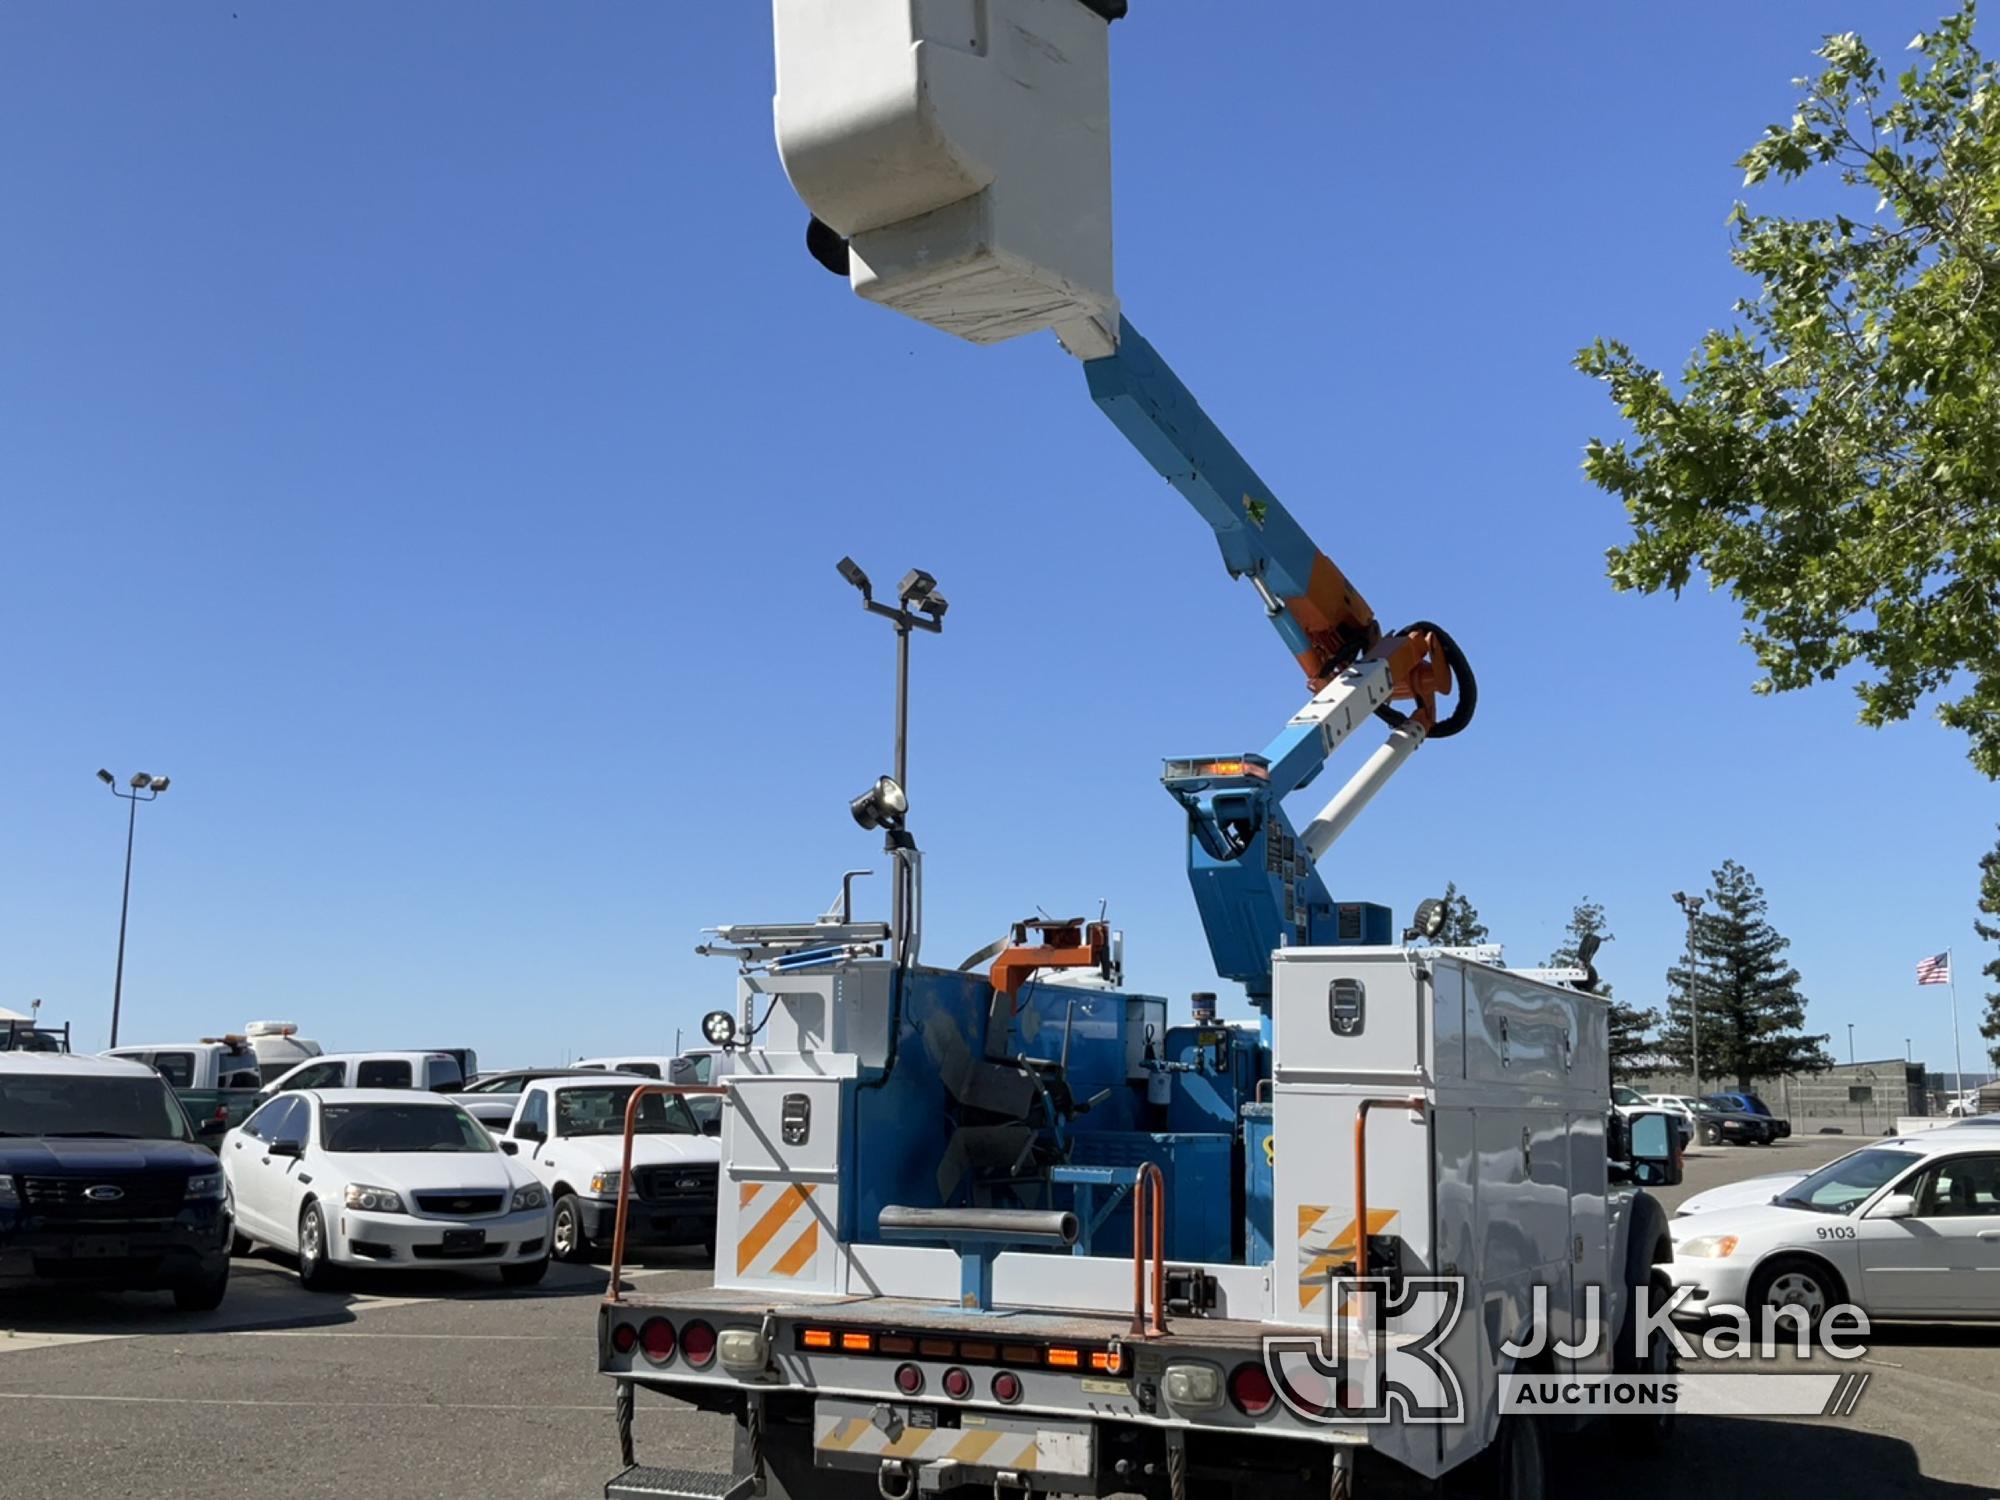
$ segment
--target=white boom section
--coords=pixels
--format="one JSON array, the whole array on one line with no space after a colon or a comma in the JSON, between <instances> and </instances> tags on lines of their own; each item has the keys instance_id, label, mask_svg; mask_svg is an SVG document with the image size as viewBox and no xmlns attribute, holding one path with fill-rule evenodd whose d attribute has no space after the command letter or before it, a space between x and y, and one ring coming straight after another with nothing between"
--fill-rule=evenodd
<instances>
[{"instance_id":1,"label":"white boom section","mask_svg":"<svg viewBox=\"0 0 2000 1500\"><path fill-rule=\"evenodd\" d=\"M1112 268L1108 22L1073 0L773 0L776 67L775 128L780 157L794 188L815 216L848 240L853 291L969 341L987 344L1050 328L1079 359L1114 353L1120 319Z\"/></svg>"},{"instance_id":2,"label":"white boom section","mask_svg":"<svg viewBox=\"0 0 2000 1500\"><path fill-rule=\"evenodd\" d=\"M1364 762L1300 835L1300 842L1314 862L1322 858L1364 808L1421 745L1427 732L1418 724L1406 723L1392 732L1387 741Z\"/></svg>"}]
</instances>

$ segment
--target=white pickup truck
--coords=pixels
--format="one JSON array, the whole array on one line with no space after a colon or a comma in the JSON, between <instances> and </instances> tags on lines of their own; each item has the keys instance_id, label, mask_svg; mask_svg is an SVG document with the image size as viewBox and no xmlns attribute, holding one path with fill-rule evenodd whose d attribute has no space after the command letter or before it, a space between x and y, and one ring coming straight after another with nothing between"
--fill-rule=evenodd
<instances>
[{"instance_id":1,"label":"white pickup truck","mask_svg":"<svg viewBox=\"0 0 2000 1500\"><path fill-rule=\"evenodd\" d=\"M597 1077L557 1077L534 1082L523 1090L514 1115L500 1136L501 1149L522 1161L548 1189L555 1205L551 1252L561 1261L584 1261L612 1240L622 1160L624 1121L633 1090L655 1080L608 1073ZM712 1255L715 1241L720 1150L680 1098L658 1094L641 1097L633 1145L633 1179L626 1240L629 1247L699 1245Z\"/></svg>"}]
</instances>

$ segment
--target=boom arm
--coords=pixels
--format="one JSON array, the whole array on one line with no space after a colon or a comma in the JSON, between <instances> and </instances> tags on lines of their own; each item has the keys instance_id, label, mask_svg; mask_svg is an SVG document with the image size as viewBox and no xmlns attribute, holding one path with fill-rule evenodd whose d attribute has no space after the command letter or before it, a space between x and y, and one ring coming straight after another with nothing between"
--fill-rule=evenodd
<instances>
[{"instance_id":1,"label":"boom arm","mask_svg":"<svg viewBox=\"0 0 2000 1500\"><path fill-rule=\"evenodd\" d=\"M1441 631L1420 626L1385 637L1372 609L1337 566L1316 546L1150 344L1122 317L1116 351L1083 364L1092 398L1131 443L1213 528L1229 574L1252 581L1276 630L1299 663L1315 694L1365 653L1389 665L1392 698L1415 702L1413 717L1428 733L1439 734L1436 698L1452 691L1452 672ZM1463 719L1441 730L1446 735L1463 727Z\"/></svg>"}]
</instances>

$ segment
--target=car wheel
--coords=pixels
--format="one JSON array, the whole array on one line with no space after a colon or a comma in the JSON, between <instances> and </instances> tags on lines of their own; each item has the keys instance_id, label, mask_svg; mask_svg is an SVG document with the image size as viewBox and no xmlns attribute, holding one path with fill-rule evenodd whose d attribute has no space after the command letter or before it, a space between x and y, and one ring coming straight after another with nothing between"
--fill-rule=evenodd
<instances>
[{"instance_id":1,"label":"car wheel","mask_svg":"<svg viewBox=\"0 0 2000 1500\"><path fill-rule=\"evenodd\" d=\"M567 1194L558 1199L554 1211L551 1239L552 1254L555 1259L568 1263L588 1262L594 1247L585 1229L580 1203L575 1195Z\"/></svg>"},{"instance_id":2,"label":"car wheel","mask_svg":"<svg viewBox=\"0 0 2000 1500\"><path fill-rule=\"evenodd\" d=\"M549 1268L550 1261L548 1256L543 1256L532 1262L504 1265L499 1269L503 1284L510 1287L524 1287L536 1285L544 1279Z\"/></svg>"},{"instance_id":3,"label":"car wheel","mask_svg":"<svg viewBox=\"0 0 2000 1500\"><path fill-rule=\"evenodd\" d=\"M215 1310L223 1302L227 1289L229 1269L226 1260L220 1271L210 1278L174 1285L172 1292L176 1308L185 1312L203 1312Z\"/></svg>"},{"instance_id":4,"label":"car wheel","mask_svg":"<svg viewBox=\"0 0 2000 1500\"><path fill-rule=\"evenodd\" d=\"M1747 1289L1748 1308L1797 1306L1803 1309L1810 1325L1816 1326L1828 1310L1846 1300L1845 1291L1838 1276L1824 1263L1805 1256L1781 1256L1765 1263L1752 1276Z\"/></svg>"},{"instance_id":5,"label":"car wheel","mask_svg":"<svg viewBox=\"0 0 2000 1500\"><path fill-rule=\"evenodd\" d=\"M1493 1486L1490 1492L1496 1500L1545 1500L1546 1479L1540 1423L1532 1417L1516 1413L1502 1418L1493 1451Z\"/></svg>"},{"instance_id":6,"label":"car wheel","mask_svg":"<svg viewBox=\"0 0 2000 1500\"><path fill-rule=\"evenodd\" d=\"M1704 1145L1713 1145L1720 1144L1722 1136L1720 1127L1714 1124L1704 1124L1701 1129L1701 1140Z\"/></svg>"},{"instance_id":7,"label":"car wheel","mask_svg":"<svg viewBox=\"0 0 2000 1500\"><path fill-rule=\"evenodd\" d=\"M329 1260L327 1238L323 1216L318 1204L308 1204L301 1214L298 1247L298 1275L301 1286L307 1290L322 1291L331 1289L334 1273Z\"/></svg>"}]
</instances>

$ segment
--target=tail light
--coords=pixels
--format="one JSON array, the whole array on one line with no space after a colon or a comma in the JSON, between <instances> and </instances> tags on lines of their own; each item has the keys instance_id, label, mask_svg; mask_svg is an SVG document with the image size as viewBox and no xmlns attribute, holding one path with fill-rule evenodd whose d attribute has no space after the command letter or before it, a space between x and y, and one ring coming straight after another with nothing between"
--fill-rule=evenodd
<instances>
[{"instance_id":1,"label":"tail light","mask_svg":"<svg viewBox=\"0 0 2000 1500\"><path fill-rule=\"evenodd\" d=\"M1009 1371L1002 1371L994 1376L991 1385L992 1394L997 1401L1009 1405L1017 1403L1022 1398L1023 1390L1021 1382L1018 1376Z\"/></svg>"},{"instance_id":2,"label":"tail light","mask_svg":"<svg viewBox=\"0 0 2000 1500\"><path fill-rule=\"evenodd\" d=\"M636 1328L630 1324L621 1323L612 1328L611 1341L614 1351L620 1354L630 1354L637 1344L638 1336Z\"/></svg>"},{"instance_id":3,"label":"tail light","mask_svg":"<svg viewBox=\"0 0 2000 1500\"><path fill-rule=\"evenodd\" d=\"M680 1329L679 1342L682 1357L687 1364L696 1368L704 1368L712 1362L716 1354L717 1335L712 1326L702 1321L691 1321Z\"/></svg>"},{"instance_id":4,"label":"tail light","mask_svg":"<svg viewBox=\"0 0 2000 1500\"><path fill-rule=\"evenodd\" d=\"M894 1374L895 1384L899 1392L907 1396L915 1396L922 1391L924 1384L924 1374L916 1364L905 1363L898 1366Z\"/></svg>"},{"instance_id":5,"label":"tail light","mask_svg":"<svg viewBox=\"0 0 2000 1500\"><path fill-rule=\"evenodd\" d=\"M1247 1363L1238 1366L1229 1377L1229 1395L1233 1404L1246 1416L1259 1417L1267 1413L1275 1403L1276 1394L1269 1376L1261 1364Z\"/></svg>"},{"instance_id":6,"label":"tail light","mask_svg":"<svg viewBox=\"0 0 2000 1500\"><path fill-rule=\"evenodd\" d=\"M946 1394L954 1399L963 1399L971 1394L973 1387L972 1377L964 1368L952 1367L945 1371L941 1383Z\"/></svg>"},{"instance_id":7,"label":"tail light","mask_svg":"<svg viewBox=\"0 0 2000 1500\"><path fill-rule=\"evenodd\" d=\"M676 1345L676 1335L673 1327L666 1319L656 1317L648 1320L640 1327L639 1344L646 1357L654 1363L664 1363L672 1358Z\"/></svg>"}]
</instances>

